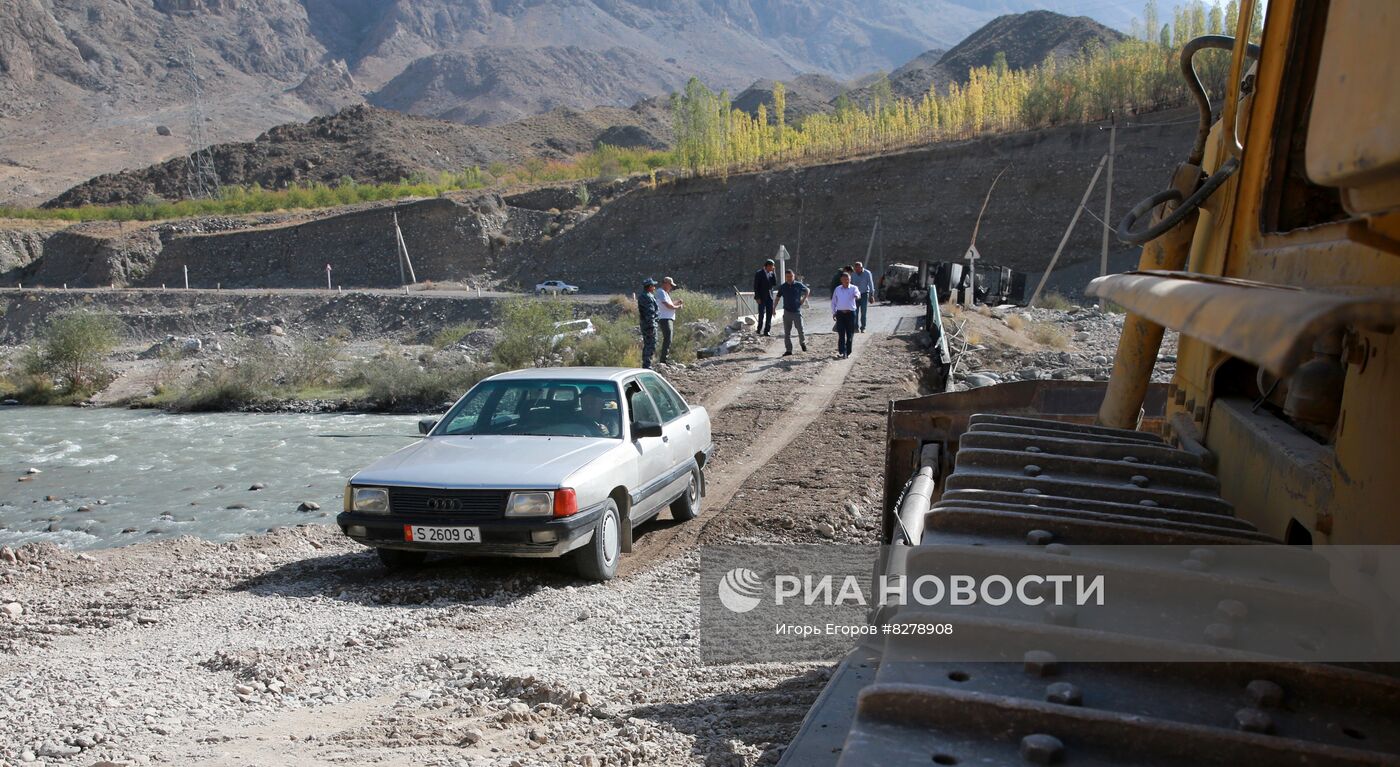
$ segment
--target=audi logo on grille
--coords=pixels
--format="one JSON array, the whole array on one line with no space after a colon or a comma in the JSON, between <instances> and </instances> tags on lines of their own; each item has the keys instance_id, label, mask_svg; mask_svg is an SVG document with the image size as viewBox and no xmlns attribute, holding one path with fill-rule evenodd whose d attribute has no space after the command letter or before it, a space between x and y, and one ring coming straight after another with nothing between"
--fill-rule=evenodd
<instances>
[{"instance_id":1,"label":"audi logo on grille","mask_svg":"<svg viewBox=\"0 0 1400 767\"><path fill-rule=\"evenodd\" d=\"M433 497L426 500L426 509L433 511L460 511L462 507L461 499L446 497Z\"/></svg>"}]
</instances>

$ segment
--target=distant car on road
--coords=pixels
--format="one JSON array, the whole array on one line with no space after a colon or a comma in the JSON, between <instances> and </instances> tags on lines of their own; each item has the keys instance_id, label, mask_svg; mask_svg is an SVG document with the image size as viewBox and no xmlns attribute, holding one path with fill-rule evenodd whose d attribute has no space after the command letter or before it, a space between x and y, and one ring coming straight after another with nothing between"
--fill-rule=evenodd
<instances>
[{"instance_id":1,"label":"distant car on road","mask_svg":"<svg viewBox=\"0 0 1400 767\"><path fill-rule=\"evenodd\" d=\"M560 280L547 280L536 285L535 290L535 295L552 294L577 294L580 289L576 286L572 285Z\"/></svg>"},{"instance_id":2,"label":"distant car on road","mask_svg":"<svg viewBox=\"0 0 1400 767\"><path fill-rule=\"evenodd\" d=\"M632 529L669 508L673 518L685 522L699 515L705 488L704 472L713 450L710 419L705 408L688 404L663 377L649 370L621 368L558 368L512 371L480 381L440 419L419 422L424 439L375 462L350 478L338 524L351 539L376 549L383 564L392 569L420 564L429 552L524 557L570 557L582 577L600 581L614 577L621 552L631 550Z\"/></svg>"}]
</instances>

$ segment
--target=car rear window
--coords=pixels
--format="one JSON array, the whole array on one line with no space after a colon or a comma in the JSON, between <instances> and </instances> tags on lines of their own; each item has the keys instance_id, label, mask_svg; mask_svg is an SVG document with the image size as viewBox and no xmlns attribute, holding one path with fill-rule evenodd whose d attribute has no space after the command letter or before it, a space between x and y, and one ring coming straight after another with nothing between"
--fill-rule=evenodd
<instances>
[{"instance_id":1,"label":"car rear window","mask_svg":"<svg viewBox=\"0 0 1400 767\"><path fill-rule=\"evenodd\" d=\"M617 387L613 382L563 379L506 379L482 381L451 409L432 436L470 435L563 436L621 438L621 416Z\"/></svg>"}]
</instances>

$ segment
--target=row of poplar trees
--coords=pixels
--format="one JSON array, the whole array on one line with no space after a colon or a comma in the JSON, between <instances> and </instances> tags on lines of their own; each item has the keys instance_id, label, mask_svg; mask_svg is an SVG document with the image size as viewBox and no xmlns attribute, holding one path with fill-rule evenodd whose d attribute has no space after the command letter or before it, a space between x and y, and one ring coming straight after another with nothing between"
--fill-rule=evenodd
<instances>
[{"instance_id":1,"label":"row of poplar trees","mask_svg":"<svg viewBox=\"0 0 1400 767\"><path fill-rule=\"evenodd\" d=\"M999 52L991 66L971 68L964 82L953 82L942 89L936 84L918 98L895 97L885 78L855 97L839 97L832 112L807 115L798 126L788 123L784 84L774 85L771 111L762 103L753 115L733 108L727 91L713 92L695 77L672 100L678 162L698 175L721 175L796 160L827 160L997 132L1038 128L1104 119L1112 113L1144 112L1184 104L1189 98L1178 64L1182 45L1201 34L1232 34L1237 22L1238 0L1208 7L1199 0L1175 8L1170 22L1163 22L1154 0L1150 0L1128 38L1108 45L1094 45L1067 59L1052 58L1030 69L1012 70ZM1196 56L1197 69L1209 94L1219 99L1228 75L1229 55L1222 51L1205 51ZM1257 40L1259 18L1256 13L1254 35Z\"/></svg>"}]
</instances>

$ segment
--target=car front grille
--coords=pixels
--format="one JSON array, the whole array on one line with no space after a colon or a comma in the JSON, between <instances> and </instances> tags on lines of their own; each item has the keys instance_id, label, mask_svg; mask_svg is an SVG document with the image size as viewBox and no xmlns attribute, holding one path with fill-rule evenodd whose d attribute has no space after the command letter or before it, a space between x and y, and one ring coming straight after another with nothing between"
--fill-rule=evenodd
<instances>
[{"instance_id":1,"label":"car front grille","mask_svg":"<svg viewBox=\"0 0 1400 767\"><path fill-rule=\"evenodd\" d=\"M432 515L459 517L498 517L504 513L510 492L502 490L456 490L425 488L389 487L390 511L395 514Z\"/></svg>"}]
</instances>

